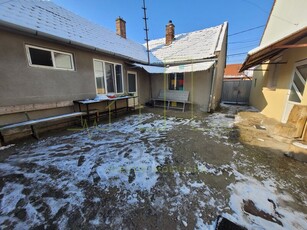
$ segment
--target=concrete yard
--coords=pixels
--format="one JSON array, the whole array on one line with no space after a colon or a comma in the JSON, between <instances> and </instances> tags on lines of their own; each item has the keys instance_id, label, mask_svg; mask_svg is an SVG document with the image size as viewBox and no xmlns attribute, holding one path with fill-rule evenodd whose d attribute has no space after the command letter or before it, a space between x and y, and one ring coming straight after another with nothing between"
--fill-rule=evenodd
<instances>
[{"instance_id":1,"label":"concrete yard","mask_svg":"<svg viewBox=\"0 0 307 230\"><path fill-rule=\"evenodd\" d=\"M222 111L210 115L198 113L192 120L187 111L182 118L174 117L182 112L171 112L164 116L163 110L159 109L121 117L109 123L106 121L90 128L59 131L46 135L38 141L29 139L14 145L0 147L0 229L27 229L31 228L86 229L215 229L218 214L249 229L307 229L307 178L306 163L291 159L268 148L239 143L239 133L235 125L238 119L234 116L237 110L254 110L250 108L227 106Z\"/></svg>"}]
</instances>

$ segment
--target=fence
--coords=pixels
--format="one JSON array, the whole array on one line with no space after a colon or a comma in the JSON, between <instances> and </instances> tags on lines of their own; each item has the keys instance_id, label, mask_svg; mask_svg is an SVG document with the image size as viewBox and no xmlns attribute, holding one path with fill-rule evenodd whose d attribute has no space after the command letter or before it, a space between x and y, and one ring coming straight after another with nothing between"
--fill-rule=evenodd
<instances>
[{"instance_id":1,"label":"fence","mask_svg":"<svg viewBox=\"0 0 307 230\"><path fill-rule=\"evenodd\" d=\"M223 82L222 101L223 103L240 104L249 104L249 98L252 81L250 80L224 80Z\"/></svg>"}]
</instances>

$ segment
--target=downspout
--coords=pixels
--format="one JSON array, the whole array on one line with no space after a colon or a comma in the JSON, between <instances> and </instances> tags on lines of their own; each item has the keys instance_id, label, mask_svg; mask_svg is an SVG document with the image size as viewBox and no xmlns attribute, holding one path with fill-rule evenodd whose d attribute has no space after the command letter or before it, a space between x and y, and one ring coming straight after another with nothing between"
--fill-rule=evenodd
<instances>
[{"instance_id":1,"label":"downspout","mask_svg":"<svg viewBox=\"0 0 307 230\"><path fill-rule=\"evenodd\" d=\"M211 86L209 100L207 112L210 112L208 113L212 112L212 103L214 96L214 90L216 75L216 60L213 66L213 71L211 77Z\"/></svg>"}]
</instances>

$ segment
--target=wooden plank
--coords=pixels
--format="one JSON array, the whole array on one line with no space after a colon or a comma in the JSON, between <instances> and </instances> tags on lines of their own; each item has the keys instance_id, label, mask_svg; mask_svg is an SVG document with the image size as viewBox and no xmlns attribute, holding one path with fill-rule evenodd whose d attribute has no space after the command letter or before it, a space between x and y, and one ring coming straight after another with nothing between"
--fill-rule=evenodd
<instances>
[{"instance_id":1,"label":"wooden plank","mask_svg":"<svg viewBox=\"0 0 307 230\"><path fill-rule=\"evenodd\" d=\"M13 124L4 126L0 128L0 131L8 129L10 129L25 126L29 126L45 122L53 121L57 120L70 118L79 116L83 116L86 115L86 112L76 112L74 113L66 114L50 117L39 119L31 120L23 122Z\"/></svg>"}]
</instances>

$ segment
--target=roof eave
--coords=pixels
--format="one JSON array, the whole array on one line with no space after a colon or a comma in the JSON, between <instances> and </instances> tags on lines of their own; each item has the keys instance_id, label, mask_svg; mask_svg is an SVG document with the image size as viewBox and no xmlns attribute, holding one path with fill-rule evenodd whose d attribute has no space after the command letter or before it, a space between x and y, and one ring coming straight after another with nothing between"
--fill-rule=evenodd
<instances>
[{"instance_id":1,"label":"roof eave","mask_svg":"<svg viewBox=\"0 0 307 230\"><path fill-rule=\"evenodd\" d=\"M287 49L288 48L280 48L281 46L286 45L294 44L295 43L307 36L307 27L304 27L304 28L290 35L263 48L254 53L248 55L241 68L240 71L241 72L250 68L258 65L264 62L277 55L283 51Z\"/></svg>"},{"instance_id":2,"label":"roof eave","mask_svg":"<svg viewBox=\"0 0 307 230\"><path fill-rule=\"evenodd\" d=\"M212 56L204 58L196 59L187 59L183 60L175 61L162 60L161 62L155 62L157 63L152 62L151 65L156 66L162 66L171 65L169 66L175 65L186 64L190 64L204 62L215 61L217 60L217 56L216 55L212 55Z\"/></svg>"},{"instance_id":3,"label":"roof eave","mask_svg":"<svg viewBox=\"0 0 307 230\"><path fill-rule=\"evenodd\" d=\"M88 49L90 50L99 52L113 56L124 59L134 62L137 62L143 64L147 64L147 59L146 61L137 59L124 55L106 50L84 44L60 37L56 36L46 33L33 29L28 28L16 25L16 24L9 23L5 21L0 20L0 26L7 27L5 28L15 29L21 32L25 33L39 37L44 38L55 40L62 43L77 46Z\"/></svg>"}]
</instances>

